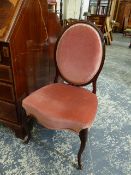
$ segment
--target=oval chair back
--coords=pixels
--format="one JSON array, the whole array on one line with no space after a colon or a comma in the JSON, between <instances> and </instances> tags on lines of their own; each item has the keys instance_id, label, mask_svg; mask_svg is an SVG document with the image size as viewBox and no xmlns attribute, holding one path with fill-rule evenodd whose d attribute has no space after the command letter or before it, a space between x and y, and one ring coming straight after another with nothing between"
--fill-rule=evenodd
<instances>
[{"instance_id":1,"label":"oval chair back","mask_svg":"<svg viewBox=\"0 0 131 175\"><path fill-rule=\"evenodd\" d=\"M101 64L103 64L104 53L103 46L103 38L101 32L98 30L96 28L93 24L89 23L76 22L78 23L74 24L73 24L68 27L62 34L62 35L58 41L58 43L56 49L56 61L58 69L61 75L68 83L76 85L80 85L87 84L93 80L93 79L99 71L100 67L101 69Z\"/></svg>"}]
</instances>

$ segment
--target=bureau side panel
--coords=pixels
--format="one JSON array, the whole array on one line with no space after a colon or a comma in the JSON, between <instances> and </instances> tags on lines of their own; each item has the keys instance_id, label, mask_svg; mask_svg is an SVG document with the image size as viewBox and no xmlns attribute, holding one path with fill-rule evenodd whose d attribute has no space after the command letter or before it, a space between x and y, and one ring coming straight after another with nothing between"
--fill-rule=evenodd
<instances>
[{"instance_id":1,"label":"bureau side panel","mask_svg":"<svg viewBox=\"0 0 131 175\"><path fill-rule=\"evenodd\" d=\"M48 37L45 20L45 18L43 15L44 8L40 2L42 1L38 0L27 0L21 10L21 13L19 14L19 18L16 24L15 23L15 28L11 37L10 42L10 47L12 60L13 72L15 87L16 99L18 100L27 95L36 89L44 85L45 84L49 83L49 62L46 55L46 52L44 52L45 43Z\"/></svg>"}]
</instances>

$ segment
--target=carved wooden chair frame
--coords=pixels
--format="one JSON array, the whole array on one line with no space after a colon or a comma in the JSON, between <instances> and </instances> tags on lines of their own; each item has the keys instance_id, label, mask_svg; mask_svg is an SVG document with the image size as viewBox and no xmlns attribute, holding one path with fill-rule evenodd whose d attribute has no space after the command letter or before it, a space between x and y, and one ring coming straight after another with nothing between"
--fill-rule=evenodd
<instances>
[{"instance_id":1,"label":"carved wooden chair frame","mask_svg":"<svg viewBox=\"0 0 131 175\"><path fill-rule=\"evenodd\" d=\"M101 41L103 48L103 54L101 64L95 76L87 83L82 84L78 85L74 84L71 82L70 82L63 77L60 72L58 68L56 60L56 56L55 56L56 70L56 74L55 78L54 83L58 82L58 78L59 76L63 78L62 79L68 83L73 86L85 86L90 84L91 83L92 83L93 89L92 88L92 93L96 94L96 85L97 79L102 69L104 63L105 57L105 45L104 38L102 33L93 23L89 21L85 22L84 20L84 22L80 21L81 22L75 22L66 27L62 33L61 34L57 41L56 45L55 52L56 53L57 47L58 44L61 37L66 30L66 29L75 24L82 23L87 24L91 26L98 32L101 39ZM82 169L81 158L81 156L83 152L86 145L86 143L88 135L88 128L84 129L82 129L79 133L79 137L81 142L77 157L78 157L78 168L81 169ZM27 135L24 140L24 143L28 143L28 141L29 141L31 137L30 128L32 128L32 127L28 125L29 121L30 121L28 116L28 118L26 117L26 113L24 109L23 110L23 126L27 134ZM54 56L55 55L56 55L55 53Z\"/></svg>"}]
</instances>

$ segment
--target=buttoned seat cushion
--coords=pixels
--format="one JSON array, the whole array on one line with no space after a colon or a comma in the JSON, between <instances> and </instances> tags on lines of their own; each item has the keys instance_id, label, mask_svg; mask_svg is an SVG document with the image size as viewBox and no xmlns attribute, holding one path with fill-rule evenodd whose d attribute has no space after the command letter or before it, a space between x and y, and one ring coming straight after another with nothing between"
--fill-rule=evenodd
<instances>
[{"instance_id":1,"label":"buttoned seat cushion","mask_svg":"<svg viewBox=\"0 0 131 175\"><path fill-rule=\"evenodd\" d=\"M96 95L89 91L80 87L75 87L70 85L58 83L57 83L45 86L34 92L24 99L22 104L28 115L31 115L35 117L39 123L46 127L50 129L69 129L78 132L82 129L89 128L92 124L95 118L96 113L97 109L97 99Z\"/></svg>"}]
</instances>

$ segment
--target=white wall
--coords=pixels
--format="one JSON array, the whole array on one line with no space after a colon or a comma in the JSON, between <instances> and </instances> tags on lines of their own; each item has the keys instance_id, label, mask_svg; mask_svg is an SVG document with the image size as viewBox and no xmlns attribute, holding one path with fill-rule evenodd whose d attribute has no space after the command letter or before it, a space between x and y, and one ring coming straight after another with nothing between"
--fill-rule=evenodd
<instances>
[{"instance_id":1,"label":"white wall","mask_svg":"<svg viewBox=\"0 0 131 175\"><path fill-rule=\"evenodd\" d=\"M83 7L82 14L81 18L82 16L82 20L84 18L83 14L85 13L83 12L88 12L89 4L89 0L84 0Z\"/></svg>"},{"instance_id":2,"label":"white wall","mask_svg":"<svg viewBox=\"0 0 131 175\"><path fill-rule=\"evenodd\" d=\"M88 11L89 1L90 0L67 0L63 0L63 19L73 18L78 19L79 19L80 9L81 1L83 2L83 3L82 14L81 12L82 16L80 17L84 18L83 15L84 12L87 11ZM57 0L57 8L59 11L60 5L59 7L60 1L61 0Z\"/></svg>"},{"instance_id":3,"label":"white wall","mask_svg":"<svg viewBox=\"0 0 131 175\"><path fill-rule=\"evenodd\" d=\"M78 19L79 17L80 10L81 0L65 0L64 3L65 6L64 11L64 18L66 19L71 18Z\"/></svg>"}]
</instances>

